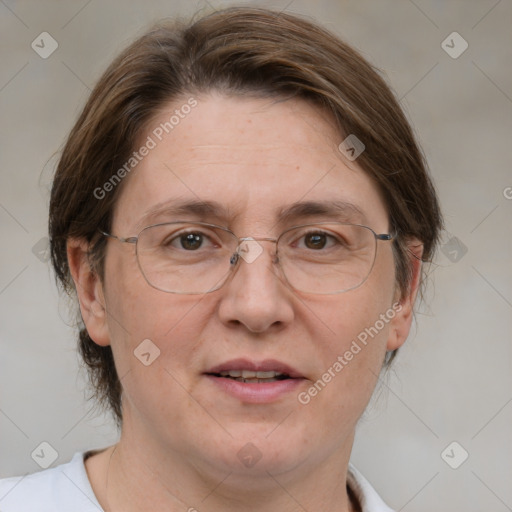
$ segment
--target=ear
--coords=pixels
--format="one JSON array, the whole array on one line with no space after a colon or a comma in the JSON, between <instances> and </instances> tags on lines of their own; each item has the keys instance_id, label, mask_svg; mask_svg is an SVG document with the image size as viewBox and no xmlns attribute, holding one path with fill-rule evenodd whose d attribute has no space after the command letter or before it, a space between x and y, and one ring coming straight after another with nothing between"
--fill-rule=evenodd
<instances>
[{"instance_id":1,"label":"ear","mask_svg":"<svg viewBox=\"0 0 512 512\"><path fill-rule=\"evenodd\" d=\"M390 330L387 345L387 351L393 351L401 347L405 342L410 331L412 322L415 302L421 279L423 245L417 238L407 242L408 254L412 272L410 284L405 296L400 297L400 290L398 290L395 299L396 308L394 307L396 312L395 316L390 323Z\"/></svg>"},{"instance_id":2,"label":"ear","mask_svg":"<svg viewBox=\"0 0 512 512\"><path fill-rule=\"evenodd\" d=\"M103 288L100 278L91 265L88 253L88 243L82 239L69 239L67 245L67 254L69 267L75 286L80 307L81 315L89 335L93 341L102 346L106 346L110 344L110 338L108 328Z\"/></svg>"}]
</instances>

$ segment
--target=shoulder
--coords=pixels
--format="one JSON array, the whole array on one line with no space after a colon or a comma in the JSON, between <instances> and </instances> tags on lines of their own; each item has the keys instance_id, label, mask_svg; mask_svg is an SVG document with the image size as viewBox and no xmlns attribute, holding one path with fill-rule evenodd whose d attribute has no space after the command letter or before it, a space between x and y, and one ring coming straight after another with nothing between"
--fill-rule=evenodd
<instances>
[{"instance_id":1,"label":"shoulder","mask_svg":"<svg viewBox=\"0 0 512 512\"><path fill-rule=\"evenodd\" d=\"M68 512L72 510L76 512L102 512L103 510L97 501L87 476L84 463L84 452L76 452L70 462L48 469L34 473L21 476L0 479L0 511L5 512Z\"/></svg>"},{"instance_id":2,"label":"shoulder","mask_svg":"<svg viewBox=\"0 0 512 512\"><path fill-rule=\"evenodd\" d=\"M349 466L347 476L347 483L349 487L358 499L361 506L362 512L395 512L390 508L389 508L371 485L357 469L351 464Z\"/></svg>"}]
</instances>

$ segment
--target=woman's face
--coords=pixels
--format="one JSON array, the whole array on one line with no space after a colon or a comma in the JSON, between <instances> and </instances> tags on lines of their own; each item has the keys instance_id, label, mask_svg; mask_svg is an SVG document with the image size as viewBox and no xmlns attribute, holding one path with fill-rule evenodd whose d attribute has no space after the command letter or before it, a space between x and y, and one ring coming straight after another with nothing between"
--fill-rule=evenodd
<instances>
[{"instance_id":1,"label":"woman's face","mask_svg":"<svg viewBox=\"0 0 512 512\"><path fill-rule=\"evenodd\" d=\"M148 285L138 266L134 245L109 240L106 254L104 283L96 286L98 303L105 302L107 314L98 306L84 317L92 338L101 345L111 344L123 390L124 430L148 450L198 468L235 473L283 474L293 469L307 471L312 467L335 456L349 457L355 425L371 396L387 349L395 349L405 340L411 318L407 302L398 307L391 242L379 241L376 260L370 276L358 289L334 295L315 295L295 291L286 284L272 258L276 245L267 241L259 242L264 251L251 262L243 260L222 288L204 295L182 295L163 292ZM325 114L302 100L276 101L212 95L197 98L197 104L160 142L152 131L167 120L182 103L173 103L151 124L140 145L150 136L157 142L126 179L117 204L111 232L121 237L135 236L147 225L176 220L201 221L224 225L240 237L275 237L292 225L335 220L365 224L378 233L389 233L388 211L375 185L356 163L344 159L337 147L342 140ZM294 203L340 201L354 204L362 213L351 210L335 214L297 217L282 222L277 214ZM229 377L211 376L220 370L293 370L295 379L266 383L240 383ZM180 201L217 202L224 210L204 217L193 212L173 215L170 207Z\"/></svg>"}]
</instances>

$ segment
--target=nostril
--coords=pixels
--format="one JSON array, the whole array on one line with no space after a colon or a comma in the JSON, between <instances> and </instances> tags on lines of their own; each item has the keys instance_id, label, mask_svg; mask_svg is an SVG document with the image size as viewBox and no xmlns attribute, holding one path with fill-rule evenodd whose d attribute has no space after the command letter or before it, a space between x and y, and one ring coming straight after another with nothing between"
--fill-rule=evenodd
<instances>
[{"instance_id":1,"label":"nostril","mask_svg":"<svg viewBox=\"0 0 512 512\"><path fill-rule=\"evenodd\" d=\"M230 259L230 263L231 265L235 265L238 261L239 257L239 255L236 251L231 257Z\"/></svg>"}]
</instances>

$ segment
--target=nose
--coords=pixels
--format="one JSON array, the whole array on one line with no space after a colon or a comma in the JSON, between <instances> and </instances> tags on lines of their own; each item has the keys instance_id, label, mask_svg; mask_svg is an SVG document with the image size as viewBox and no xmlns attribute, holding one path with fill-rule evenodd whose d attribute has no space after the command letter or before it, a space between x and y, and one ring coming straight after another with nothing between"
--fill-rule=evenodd
<instances>
[{"instance_id":1,"label":"nose","mask_svg":"<svg viewBox=\"0 0 512 512\"><path fill-rule=\"evenodd\" d=\"M227 325L243 325L250 331L254 333L262 333L270 329L280 329L293 321L294 313L292 302L293 292L287 284L282 275L275 256L275 243L263 242L257 242L253 239L249 239L247 243L242 242L239 249L237 267L226 283L219 291L222 295L218 313L221 321Z\"/></svg>"}]
</instances>

